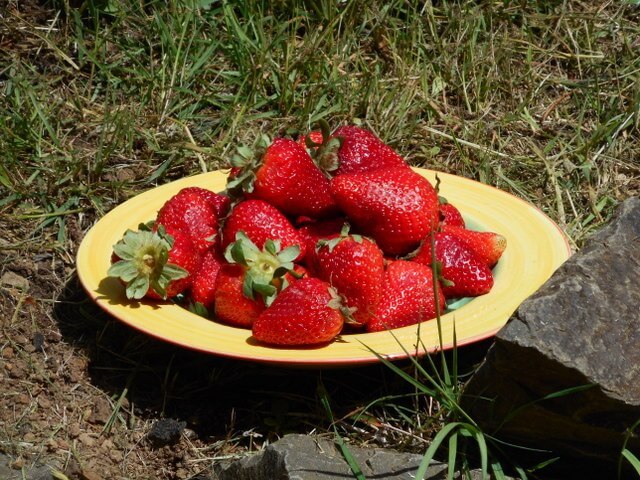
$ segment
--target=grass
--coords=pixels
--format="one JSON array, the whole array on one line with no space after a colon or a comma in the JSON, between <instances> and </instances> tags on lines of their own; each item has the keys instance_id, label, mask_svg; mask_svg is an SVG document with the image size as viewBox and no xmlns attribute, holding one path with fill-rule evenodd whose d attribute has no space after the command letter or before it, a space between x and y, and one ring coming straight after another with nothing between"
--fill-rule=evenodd
<instances>
[{"instance_id":1,"label":"grass","mask_svg":"<svg viewBox=\"0 0 640 480\"><path fill-rule=\"evenodd\" d=\"M95 220L125 199L160 183L226 166L238 144L251 144L259 135L308 130L316 121L364 124L408 158L412 164L463 175L509 191L539 206L564 229L577 249L592 231L606 222L619 201L640 192L639 140L640 58L637 54L640 10L631 3L619 1L410 1L366 2L362 0L304 2L300 0L221 2L211 0L127 1L119 0L10 0L0 19L0 200L2 268L19 255L45 255L66 266L69 279L78 242ZM422 450L444 424L448 406L424 400L435 395L414 382L411 392L393 390L365 408L344 409L334 423L340 434L355 441L384 443L374 429L385 430L387 445ZM115 411L106 429L116 429L123 399L141 369L162 383L163 409L220 381L213 373L205 385L190 377L183 384L170 362L149 363L145 343L136 337L117 345L121 352L103 352L116 366L107 364L108 374L125 378L114 396ZM300 423L297 415L275 414L270 406L260 409L278 434ZM468 418L445 428L476 435ZM304 403L292 393L289 409Z\"/></svg>"}]
</instances>

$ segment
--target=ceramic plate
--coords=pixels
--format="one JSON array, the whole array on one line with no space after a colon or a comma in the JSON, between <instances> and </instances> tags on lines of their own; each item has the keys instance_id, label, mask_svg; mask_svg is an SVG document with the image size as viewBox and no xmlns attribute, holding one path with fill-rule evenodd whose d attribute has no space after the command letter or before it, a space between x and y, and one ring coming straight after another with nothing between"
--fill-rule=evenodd
<instances>
[{"instance_id":1,"label":"ceramic plate","mask_svg":"<svg viewBox=\"0 0 640 480\"><path fill-rule=\"evenodd\" d=\"M225 189L226 175L220 172L212 172L179 180L147 191L113 209L93 226L82 241L77 255L77 269L80 280L90 296L112 316L141 331L169 342L208 353L247 360L295 366L337 366L369 363L379 361L373 351L392 360L436 350L440 345L436 320L424 322L419 326L412 326L385 332L343 335L331 344L316 348L274 348L256 343L248 330L231 327L202 318L173 303L131 302L126 299L124 289L116 279L107 277L112 247L122 236L127 228L136 229L139 224L153 219L163 203L183 187L198 186L217 191ZM491 293L460 304L457 309L442 316L443 349L452 348L454 327L458 346L490 338L504 325L521 302L541 286L570 255L570 248L566 238L559 228L537 208L514 196L484 184L453 175L438 173L441 183L439 192L460 209L470 228L498 232L507 237L508 247L494 270L495 284ZM435 183L435 171L416 169L419 173Z\"/></svg>"}]
</instances>

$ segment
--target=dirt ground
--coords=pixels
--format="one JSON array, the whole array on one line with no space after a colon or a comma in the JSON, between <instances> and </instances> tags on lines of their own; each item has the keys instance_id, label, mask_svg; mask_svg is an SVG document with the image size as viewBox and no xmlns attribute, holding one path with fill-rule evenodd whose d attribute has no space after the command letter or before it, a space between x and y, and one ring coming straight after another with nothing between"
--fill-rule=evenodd
<instances>
[{"instance_id":1,"label":"dirt ground","mask_svg":"<svg viewBox=\"0 0 640 480\"><path fill-rule=\"evenodd\" d=\"M183 359L177 358L175 372L167 371L173 378L157 378L158 384L138 393L138 370L153 385L153 376L166 366L166 359L190 355L165 345L158 345L116 324L96 310L87 299L75 279L73 258L55 253L34 253L18 249L3 257L0 269L0 316L2 323L0 352L0 449L14 459L13 469L27 471L34 463L42 463L55 467L71 478L186 478L199 470L201 460L206 458L207 442L197 438L194 431L186 429L177 444L164 448L152 448L145 438L153 419L161 417L164 409L172 401L170 387L162 382L176 382ZM153 350L164 360L157 363L150 360L140 362L135 353L136 346L142 352ZM193 412L184 410L182 417L187 418Z\"/></svg>"}]
</instances>

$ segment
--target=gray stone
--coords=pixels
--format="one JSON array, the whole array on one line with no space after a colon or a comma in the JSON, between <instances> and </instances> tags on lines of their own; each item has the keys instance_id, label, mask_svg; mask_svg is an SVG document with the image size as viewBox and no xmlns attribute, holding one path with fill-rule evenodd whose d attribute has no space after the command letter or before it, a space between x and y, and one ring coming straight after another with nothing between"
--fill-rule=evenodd
<instances>
[{"instance_id":1,"label":"gray stone","mask_svg":"<svg viewBox=\"0 0 640 480\"><path fill-rule=\"evenodd\" d=\"M12 287L16 288L27 291L29 287L29 280L16 273L12 271L5 271L0 278L0 285L4 285L8 287Z\"/></svg>"},{"instance_id":2,"label":"gray stone","mask_svg":"<svg viewBox=\"0 0 640 480\"><path fill-rule=\"evenodd\" d=\"M322 438L296 434L291 434L270 445L255 455L225 465L215 464L213 478L219 480L334 480L355 478L347 463L333 442ZM422 459L421 455L405 453L379 448L362 448L350 446L349 450L353 455L366 478L372 480L415 480L415 473ZM441 463L434 463L428 470L425 479L434 480L446 479L447 467ZM472 473L472 479L480 479L479 471Z\"/></svg>"},{"instance_id":3,"label":"gray stone","mask_svg":"<svg viewBox=\"0 0 640 480\"><path fill-rule=\"evenodd\" d=\"M484 430L520 445L550 450L564 458L580 459L578 464L591 470L600 469L608 474L614 471L628 430L640 417L640 198L629 198L619 207L612 222L588 240L581 251L572 256L542 287L522 304L507 324L497 335L484 362L465 387L463 406L477 420ZM640 455L640 441L636 434L628 438L627 449ZM555 398L544 398L564 390L591 385L583 390Z\"/></svg>"},{"instance_id":4,"label":"gray stone","mask_svg":"<svg viewBox=\"0 0 640 480\"><path fill-rule=\"evenodd\" d=\"M186 426L186 422L168 418L157 420L152 426L146 437L154 447L158 448L166 445L175 444L179 439L182 432Z\"/></svg>"},{"instance_id":5,"label":"gray stone","mask_svg":"<svg viewBox=\"0 0 640 480\"><path fill-rule=\"evenodd\" d=\"M37 464L35 465L31 465L27 463L21 468L17 468L16 459L0 452L0 479L5 480L54 480L49 467Z\"/></svg>"}]
</instances>

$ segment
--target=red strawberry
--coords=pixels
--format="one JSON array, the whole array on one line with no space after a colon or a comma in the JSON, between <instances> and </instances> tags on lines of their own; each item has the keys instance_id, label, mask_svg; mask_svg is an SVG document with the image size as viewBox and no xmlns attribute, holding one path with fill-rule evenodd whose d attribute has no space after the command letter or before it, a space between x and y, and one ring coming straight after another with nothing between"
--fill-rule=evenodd
<instances>
[{"instance_id":1,"label":"red strawberry","mask_svg":"<svg viewBox=\"0 0 640 480\"><path fill-rule=\"evenodd\" d=\"M304 243L300 235L287 218L277 208L262 200L245 200L235 205L225 222L222 231L222 248L226 249L228 245L235 241L238 232L243 231L248 238L260 248L263 248L267 239L280 240L282 249L295 245L300 246L300 254L296 260L301 260L306 253Z\"/></svg>"},{"instance_id":2,"label":"red strawberry","mask_svg":"<svg viewBox=\"0 0 640 480\"><path fill-rule=\"evenodd\" d=\"M337 295L326 282L312 277L301 279L280 293L271 306L264 310L253 324L252 333L257 340L268 344L297 346L323 344L331 341L341 332L344 322L340 309L339 302Z\"/></svg>"},{"instance_id":3,"label":"red strawberry","mask_svg":"<svg viewBox=\"0 0 640 480\"><path fill-rule=\"evenodd\" d=\"M245 276L246 270L241 265L233 264L223 264L217 276L214 295L214 312L216 319L228 324L239 327L250 328L259 315L266 307L264 301L260 298L248 298L243 292L243 286L245 282Z\"/></svg>"},{"instance_id":4,"label":"red strawberry","mask_svg":"<svg viewBox=\"0 0 640 480\"><path fill-rule=\"evenodd\" d=\"M336 206L330 193L329 182L328 178L319 170L306 150L291 139L283 138L276 138L266 149L258 163L236 157L235 164L246 162L242 172L236 175L235 179L227 185L228 189L233 190L241 186L246 191L249 198L254 198L266 201L289 215L305 215L313 217L326 216L336 211Z\"/></svg>"},{"instance_id":5,"label":"red strawberry","mask_svg":"<svg viewBox=\"0 0 640 480\"><path fill-rule=\"evenodd\" d=\"M371 132L356 126L348 125L339 127L333 132L332 136L341 138L342 142L338 152L339 166L334 175L371 171L372 170L390 168L410 168L405 160L390 147Z\"/></svg>"},{"instance_id":6,"label":"red strawberry","mask_svg":"<svg viewBox=\"0 0 640 480\"><path fill-rule=\"evenodd\" d=\"M324 136L322 130L314 130L310 132L305 136L303 135L298 138L297 143L302 147L306 149L310 147L321 145L323 141Z\"/></svg>"},{"instance_id":7,"label":"red strawberry","mask_svg":"<svg viewBox=\"0 0 640 480\"><path fill-rule=\"evenodd\" d=\"M231 204L231 200L230 197L203 188L197 187L188 187L182 190L184 190L196 192L208 200L210 204L214 209L216 217L219 220L223 218L228 212Z\"/></svg>"},{"instance_id":8,"label":"red strawberry","mask_svg":"<svg viewBox=\"0 0 640 480\"><path fill-rule=\"evenodd\" d=\"M229 198L208 190L197 187L189 187L181 190L164 204L158 213L156 223L164 226L172 231L181 230L189 234L195 246L201 253L215 245L219 224L219 219L225 214L230 202Z\"/></svg>"},{"instance_id":9,"label":"red strawberry","mask_svg":"<svg viewBox=\"0 0 640 480\"><path fill-rule=\"evenodd\" d=\"M155 232L145 228L135 231L128 230L120 241L113 246L112 264L108 271L108 275L119 278L126 286L126 297L132 299L140 299L144 297L156 299L165 299L173 297L186 290L191 285L191 277L197 269L200 255L195 248L188 233L175 229L160 227Z\"/></svg>"},{"instance_id":10,"label":"red strawberry","mask_svg":"<svg viewBox=\"0 0 640 480\"><path fill-rule=\"evenodd\" d=\"M343 298L345 304L350 310L354 322L360 325L367 324L381 298L384 273L384 260L383 253L375 243L369 239L356 235L349 235L345 232L342 236L326 241L321 240L318 244L317 249L311 253L315 260L316 274L319 278L328 282L334 287Z\"/></svg>"},{"instance_id":11,"label":"red strawberry","mask_svg":"<svg viewBox=\"0 0 640 480\"><path fill-rule=\"evenodd\" d=\"M243 327L250 327L261 311L274 300L279 291L284 289L305 271L296 270L292 260L298 255L299 247L295 246L280 251L274 241L269 239L265 243L264 249L260 250L254 243L240 231L236 241L228 247L225 253L225 258L231 263L223 265L216 279L214 299L214 309L216 318L228 324ZM289 273L295 270L295 274Z\"/></svg>"},{"instance_id":12,"label":"red strawberry","mask_svg":"<svg viewBox=\"0 0 640 480\"><path fill-rule=\"evenodd\" d=\"M453 205L449 203L440 203L439 208L439 216L441 225L449 225L456 226L461 228L465 228L465 222L459 210Z\"/></svg>"},{"instance_id":13,"label":"red strawberry","mask_svg":"<svg viewBox=\"0 0 640 480\"><path fill-rule=\"evenodd\" d=\"M307 253L304 260L308 268L315 273L315 268L314 264L315 256L311 254L315 249L317 242L322 239L330 239L339 237L347 219L341 217L310 222L303 225L298 229Z\"/></svg>"},{"instance_id":14,"label":"red strawberry","mask_svg":"<svg viewBox=\"0 0 640 480\"><path fill-rule=\"evenodd\" d=\"M493 278L491 270L477 255L466 247L455 235L445 232L436 232L434 236L434 245L436 261L440 264L443 281L443 292L446 298L457 298L483 295L489 292L493 286ZM432 266L431 244L428 238L412 260L428 266Z\"/></svg>"},{"instance_id":15,"label":"red strawberry","mask_svg":"<svg viewBox=\"0 0 640 480\"><path fill-rule=\"evenodd\" d=\"M432 270L428 266L414 262L402 260L398 260L390 263L385 272L382 299L375 311L373 317L366 326L367 332L372 332L403 327L435 318L437 314ZM438 286L439 313L444 311L445 301L441 286Z\"/></svg>"},{"instance_id":16,"label":"red strawberry","mask_svg":"<svg viewBox=\"0 0 640 480\"><path fill-rule=\"evenodd\" d=\"M332 180L331 187L337 203L351 221L364 233L372 237L387 255L403 255L418 247L421 240L427 236L435 227L438 221L438 198L435 189L424 177L407 168L390 168L358 173L339 175Z\"/></svg>"},{"instance_id":17,"label":"red strawberry","mask_svg":"<svg viewBox=\"0 0 640 480\"><path fill-rule=\"evenodd\" d=\"M193 276L190 294L190 298L192 302L201 304L209 313L213 313L213 309L215 297L216 280L221 267L226 262L219 254L212 250L209 250L202 255L201 262L197 271Z\"/></svg>"},{"instance_id":18,"label":"red strawberry","mask_svg":"<svg viewBox=\"0 0 640 480\"><path fill-rule=\"evenodd\" d=\"M475 253L488 267L493 267L498 261L507 247L507 241L505 237L497 233L485 231L476 231L445 224L441 226L441 231L454 235L469 249Z\"/></svg>"}]
</instances>

